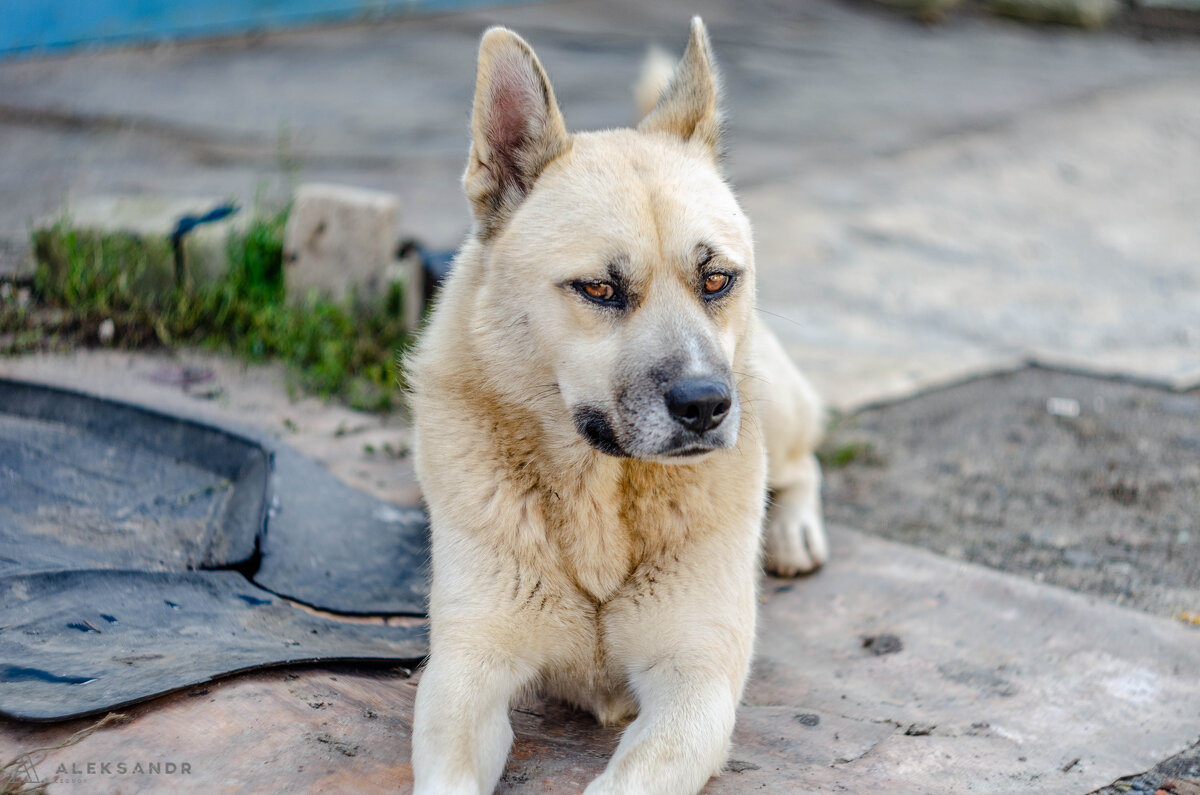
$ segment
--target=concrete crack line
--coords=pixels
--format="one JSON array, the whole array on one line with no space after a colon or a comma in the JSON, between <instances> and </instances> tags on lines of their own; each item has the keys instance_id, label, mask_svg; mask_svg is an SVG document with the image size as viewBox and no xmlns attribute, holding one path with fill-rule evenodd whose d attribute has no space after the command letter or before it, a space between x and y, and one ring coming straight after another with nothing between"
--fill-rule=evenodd
<instances>
[{"instance_id":1,"label":"concrete crack line","mask_svg":"<svg viewBox=\"0 0 1200 795\"><path fill-rule=\"evenodd\" d=\"M70 132L137 132L154 136L176 143L200 147L215 147L240 148L244 151L262 150L262 144L245 137L235 138L226 135L223 142L219 134L198 132L193 129L180 125L149 118L105 113L83 113L75 111L51 108L32 108L0 102L0 123L32 127L48 127Z\"/></svg>"},{"instance_id":2,"label":"concrete crack line","mask_svg":"<svg viewBox=\"0 0 1200 795\"><path fill-rule=\"evenodd\" d=\"M88 113L50 108L31 108L0 102L0 125L22 126L37 129L51 128L66 132L119 134L128 133L147 136L188 149L195 159L207 165L229 165L288 159L304 166L372 170L395 169L414 161L426 163L439 158L438 154L418 153L408 157L361 153L323 152L283 145L277 140L267 141L261 138L244 135L231 135L214 131L201 131L182 125L151 118L102 113ZM457 163L461 158L456 154L453 159Z\"/></svg>"},{"instance_id":3,"label":"concrete crack line","mask_svg":"<svg viewBox=\"0 0 1200 795\"><path fill-rule=\"evenodd\" d=\"M933 125L908 142L878 150L873 154L880 159L898 158L949 143L1008 132L1023 124L1072 113L1107 100L1134 98L1154 88L1193 82L1179 77L1144 77L1131 79L1119 84L1087 88L1078 93L1056 99L1052 98L1046 102L1026 109L1015 110L1000 117L970 120L957 125Z\"/></svg>"},{"instance_id":4,"label":"concrete crack line","mask_svg":"<svg viewBox=\"0 0 1200 795\"><path fill-rule=\"evenodd\" d=\"M792 173L752 173L736 180L740 193L771 186L798 185L825 178L832 174L843 177L848 173L862 173L889 161L936 150L946 145L970 143L974 140L1010 133L1022 125L1073 113L1103 101L1136 97L1154 88L1167 88L1193 84L1193 80L1183 76L1173 75L1168 77L1154 76L1132 79L1122 84L1093 87L1069 96L1049 100L1045 103L995 116L944 124L935 124L915 130L901 143L876 149L868 146L864 150L823 152L819 161L805 163L801 169ZM742 133L753 138L751 130Z\"/></svg>"}]
</instances>

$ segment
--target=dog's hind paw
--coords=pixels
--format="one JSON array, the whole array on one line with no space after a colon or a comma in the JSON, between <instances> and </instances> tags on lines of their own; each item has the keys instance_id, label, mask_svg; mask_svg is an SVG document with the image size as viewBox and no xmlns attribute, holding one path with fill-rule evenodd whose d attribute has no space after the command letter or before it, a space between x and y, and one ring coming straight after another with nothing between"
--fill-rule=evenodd
<instances>
[{"instance_id":1,"label":"dog's hind paw","mask_svg":"<svg viewBox=\"0 0 1200 795\"><path fill-rule=\"evenodd\" d=\"M800 493L803 489L789 489L777 493L768 512L765 541L766 567L769 572L781 576L794 576L811 572L818 568L828 560L829 549L823 521L819 495Z\"/></svg>"}]
</instances>

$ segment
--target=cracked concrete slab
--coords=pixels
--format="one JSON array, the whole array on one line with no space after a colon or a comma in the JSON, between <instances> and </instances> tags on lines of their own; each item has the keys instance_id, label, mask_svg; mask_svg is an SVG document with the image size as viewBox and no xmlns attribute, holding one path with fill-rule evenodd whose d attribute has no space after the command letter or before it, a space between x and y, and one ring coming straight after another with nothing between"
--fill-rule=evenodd
<instances>
[{"instance_id":1,"label":"cracked concrete slab","mask_svg":"<svg viewBox=\"0 0 1200 795\"><path fill-rule=\"evenodd\" d=\"M795 582L771 579L764 582L757 662L741 708L727 770L703 790L711 795L752 791L1084 793L1177 751L1194 739L1200 706L1200 681L1195 676L1200 634L1180 624L1111 606L1055 588L838 528L831 563L816 576ZM203 791L236 783L251 790L328 788L372 792L410 786L409 744L413 683L400 676L341 667L333 671L261 672L131 709L132 720L46 757L46 769L83 760L166 759L190 761L193 775L171 783L177 791ZM516 740L499 792L574 793L603 768L619 734L562 705L533 703L513 712ZM0 722L0 756L60 739L81 725L34 727ZM148 776L121 779L122 792L156 792L162 781ZM113 779L83 775L62 791L112 789ZM867 647L863 639L886 636L889 642Z\"/></svg>"},{"instance_id":2,"label":"cracked concrete slab","mask_svg":"<svg viewBox=\"0 0 1200 795\"><path fill-rule=\"evenodd\" d=\"M1194 739L1200 707L1200 682L1194 677L1200 634L1182 624L1107 605L1078 595L838 528L831 565L815 578L795 583L773 580L767 585L756 669L745 698L744 725L758 723L758 709L788 704L797 713L815 712L888 729L875 745L821 770L794 768L792 782L826 791L874 782L869 791L1008 792L1086 792L1177 751ZM883 635L895 637L897 650L877 655L863 641ZM738 747L733 756L767 767L751 749ZM798 745L810 735L791 732Z\"/></svg>"},{"instance_id":3,"label":"cracked concrete slab","mask_svg":"<svg viewBox=\"0 0 1200 795\"><path fill-rule=\"evenodd\" d=\"M1184 389L1200 384L1200 276L1194 253L1200 246L1200 132L1200 81L1186 80L1133 91L1114 92L1067 108L1024 117L1003 131L964 135L896 158L811 174L746 193L745 205L757 225L764 310L775 315L767 319L814 376L840 406L866 398L844 375L865 370L872 382L891 392L897 383L914 390L974 371L1001 369L1015 357L1109 373L1121 372ZM823 348L839 352L822 360L808 352Z\"/></svg>"}]
</instances>

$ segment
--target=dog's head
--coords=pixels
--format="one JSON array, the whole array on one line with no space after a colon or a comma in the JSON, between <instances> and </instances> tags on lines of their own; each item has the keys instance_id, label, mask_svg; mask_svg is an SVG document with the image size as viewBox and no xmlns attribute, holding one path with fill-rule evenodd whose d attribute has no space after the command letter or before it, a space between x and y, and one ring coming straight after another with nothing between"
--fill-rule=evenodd
<instances>
[{"instance_id":1,"label":"dog's head","mask_svg":"<svg viewBox=\"0 0 1200 795\"><path fill-rule=\"evenodd\" d=\"M490 29L482 40L473 117L473 140L464 185L476 218L475 240L483 252L476 304L478 332L496 335L486 350L503 350L501 368L521 368L521 382L535 373L541 389L563 403L562 417L592 447L612 455L684 463L736 443L742 410L736 369L751 316L755 283L750 226L718 169L720 130L717 81L705 27L696 17L685 54L655 109L634 129L568 135L547 76L529 45L507 29Z\"/></svg>"}]
</instances>

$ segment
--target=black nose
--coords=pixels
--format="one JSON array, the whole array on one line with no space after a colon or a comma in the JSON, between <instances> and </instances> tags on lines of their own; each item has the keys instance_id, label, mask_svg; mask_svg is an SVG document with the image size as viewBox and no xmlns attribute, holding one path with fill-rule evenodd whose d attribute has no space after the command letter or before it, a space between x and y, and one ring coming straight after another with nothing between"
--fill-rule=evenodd
<instances>
[{"instance_id":1,"label":"black nose","mask_svg":"<svg viewBox=\"0 0 1200 795\"><path fill-rule=\"evenodd\" d=\"M728 414L731 406L731 397L729 388L721 382L705 379L696 379L677 383L666 395L666 402L670 415L691 431L702 433L719 426Z\"/></svg>"}]
</instances>

